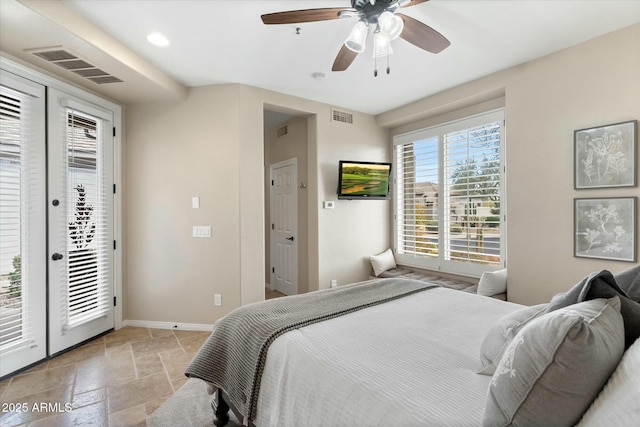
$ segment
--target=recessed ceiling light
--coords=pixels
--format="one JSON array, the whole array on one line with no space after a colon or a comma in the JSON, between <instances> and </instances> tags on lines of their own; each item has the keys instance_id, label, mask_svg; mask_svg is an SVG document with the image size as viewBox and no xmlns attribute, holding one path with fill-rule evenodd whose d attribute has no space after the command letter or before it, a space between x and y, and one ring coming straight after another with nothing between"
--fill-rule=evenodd
<instances>
[{"instance_id":1,"label":"recessed ceiling light","mask_svg":"<svg viewBox=\"0 0 640 427\"><path fill-rule=\"evenodd\" d=\"M154 32L155 33L150 33L147 37L147 39L151 44L162 47L169 45L169 41L164 35L160 33Z\"/></svg>"}]
</instances>

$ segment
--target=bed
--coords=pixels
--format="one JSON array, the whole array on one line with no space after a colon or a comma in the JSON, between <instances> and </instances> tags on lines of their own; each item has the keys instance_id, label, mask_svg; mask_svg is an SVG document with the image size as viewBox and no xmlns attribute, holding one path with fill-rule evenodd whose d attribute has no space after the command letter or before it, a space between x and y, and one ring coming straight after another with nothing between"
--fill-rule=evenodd
<instances>
[{"instance_id":1,"label":"bed","mask_svg":"<svg viewBox=\"0 0 640 427\"><path fill-rule=\"evenodd\" d=\"M326 302L349 299L352 290L377 288L400 282L411 290L375 302L369 301L346 310L340 305L339 313L308 321L294 320L294 327L286 327L269 340L262 356L247 365L258 367L250 373L258 379L249 389L256 393L237 393L235 381L224 384L216 374L237 364L238 359L251 352L240 347L230 350L215 340L217 326L186 372L187 376L204 379L216 395L213 403L215 426L227 424L229 407L243 424L259 427L316 426L451 426L510 425L496 420L507 417L513 425L536 425L513 419L523 415L502 407L503 401L519 395L519 390L491 391L501 373L503 378L533 376L543 377L545 372L553 372L553 363L540 367L530 361L504 363L516 350L513 343L537 321L554 330L543 335L556 336L559 325L538 321L546 313L547 305L530 307L405 279L376 279L331 290L250 305L243 310L265 310L278 319L288 299L295 306L319 293L323 303L311 302L312 306L321 306ZM598 340L597 363L602 369L593 375L600 379L585 384L578 382L578 387L591 390L592 395L571 410L580 414L559 414L557 425L573 425L580 419L619 364L625 350L625 338L619 297L594 299L571 306L587 305L588 324L604 321L604 332L599 335L592 330L587 331L590 338ZM628 416L623 415L618 425L634 425L640 418L640 402ZM588 353L576 349L583 341L566 350L573 362L575 353ZM625 394L625 400L640 398L639 391ZM226 351L212 360L212 353L222 348ZM634 353L634 361L640 357L640 343ZM493 420L486 417L497 409L499 413ZM589 356L583 363L594 365L594 359ZM560 320L577 315L561 313ZM246 332L260 327L243 325ZM545 342L540 346L546 348L556 346ZM237 335L237 329L231 329L229 335ZM237 342L242 345L248 332ZM527 337L524 347L534 340ZM568 403L574 404L575 398L570 396ZM560 349L553 357L562 357ZM539 384L547 390L550 384ZM527 353L536 352L528 346ZM230 322L238 325L237 317ZM530 369L540 369L528 375ZM538 399L533 395L534 407Z\"/></svg>"}]
</instances>

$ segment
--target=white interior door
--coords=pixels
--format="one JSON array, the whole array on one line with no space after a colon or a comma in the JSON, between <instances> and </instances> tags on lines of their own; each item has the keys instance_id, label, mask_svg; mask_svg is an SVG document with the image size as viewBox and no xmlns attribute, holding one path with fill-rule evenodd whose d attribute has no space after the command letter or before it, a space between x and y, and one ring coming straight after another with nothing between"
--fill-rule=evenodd
<instances>
[{"instance_id":1,"label":"white interior door","mask_svg":"<svg viewBox=\"0 0 640 427\"><path fill-rule=\"evenodd\" d=\"M293 159L270 165L271 188L270 195L271 243L271 264L272 268L271 283L276 290L287 295L297 294L298 276L298 256L296 236L297 232L297 159Z\"/></svg>"},{"instance_id":2,"label":"white interior door","mask_svg":"<svg viewBox=\"0 0 640 427\"><path fill-rule=\"evenodd\" d=\"M48 151L49 195L49 353L54 354L114 327L113 222L113 113L51 88L48 93L49 135Z\"/></svg>"},{"instance_id":3,"label":"white interior door","mask_svg":"<svg viewBox=\"0 0 640 427\"><path fill-rule=\"evenodd\" d=\"M45 140L45 90L42 86L4 71L0 76L0 378L46 357L46 191L45 161L46 157Z\"/></svg>"}]
</instances>

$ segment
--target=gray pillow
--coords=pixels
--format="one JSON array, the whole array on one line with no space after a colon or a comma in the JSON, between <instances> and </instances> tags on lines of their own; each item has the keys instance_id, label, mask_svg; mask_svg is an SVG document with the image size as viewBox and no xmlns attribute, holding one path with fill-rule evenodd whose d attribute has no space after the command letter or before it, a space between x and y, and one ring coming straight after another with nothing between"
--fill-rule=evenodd
<instances>
[{"instance_id":1,"label":"gray pillow","mask_svg":"<svg viewBox=\"0 0 640 427\"><path fill-rule=\"evenodd\" d=\"M527 324L516 336L506 350L492 378L488 393L483 423L483 427L504 426L572 426L576 424L603 387L621 359L624 349L624 328L620 310L619 296L609 299L596 299L573 305L541 316Z\"/></svg>"},{"instance_id":2,"label":"gray pillow","mask_svg":"<svg viewBox=\"0 0 640 427\"><path fill-rule=\"evenodd\" d=\"M607 270L602 270L588 275L566 292L555 295L548 304L547 309L547 313L579 302L600 298L612 298L619 295L621 305L620 312L623 318L625 329L625 348L630 347L640 335L640 304L627 296L626 292L619 286L613 274Z\"/></svg>"},{"instance_id":3,"label":"gray pillow","mask_svg":"<svg viewBox=\"0 0 640 427\"><path fill-rule=\"evenodd\" d=\"M637 302L640 302L640 264L613 275L617 284L627 295L631 299Z\"/></svg>"},{"instance_id":4,"label":"gray pillow","mask_svg":"<svg viewBox=\"0 0 640 427\"><path fill-rule=\"evenodd\" d=\"M519 331L529 322L545 313L547 304L541 304L536 306L526 307L512 312L500 318L487 333L484 338L481 346L480 355L480 367L477 373L485 375L493 375L497 366L499 363L505 350Z\"/></svg>"}]
</instances>

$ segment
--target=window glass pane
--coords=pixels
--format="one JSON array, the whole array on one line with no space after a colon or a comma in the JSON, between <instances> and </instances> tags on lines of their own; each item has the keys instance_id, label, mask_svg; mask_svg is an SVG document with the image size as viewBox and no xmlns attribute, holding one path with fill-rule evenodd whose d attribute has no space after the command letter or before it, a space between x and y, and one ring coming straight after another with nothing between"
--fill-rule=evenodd
<instances>
[{"instance_id":1,"label":"window glass pane","mask_svg":"<svg viewBox=\"0 0 640 427\"><path fill-rule=\"evenodd\" d=\"M400 253L415 254L431 257L437 257L439 249L438 234L438 139L434 137L399 146L397 153L398 159L397 163L400 167L397 191L400 201L395 217L400 219L397 223L397 235L399 236L398 249Z\"/></svg>"},{"instance_id":2,"label":"window glass pane","mask_svg":"<svg viewBox=\"0 0 640 427\"><path fill-rule=\"evenodd\" d=\"M67 114L66 144L67 148L67 244L68 252L67 275L67 317L68 326L76 326L103 314L108 307L106 299L108 282L105 266L106 261L105 254L109 249L107 238L105 218L107 214L103 200L105 191L101 170L102 123L100 119L70 109Z\"/></svg>"},{"instance_id":3,"label":"window glass pane","mask_svg":"<svg viewBox=\"0 0 640 427\"><path fill-rule=\"evenodd\" d=\"M448 198L447 199L446 213L449 217L448 249L446 259L489 265L500 265L500 124L495 122L450 133L444 136Z\"/></svg>"}]
</instances>

